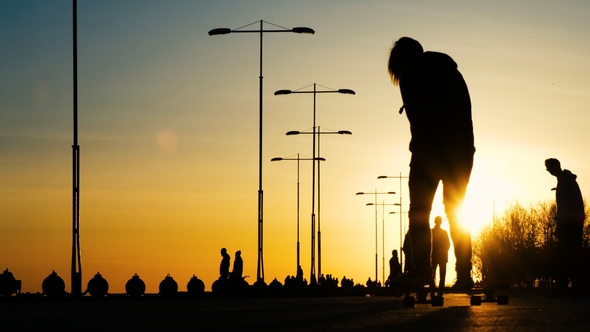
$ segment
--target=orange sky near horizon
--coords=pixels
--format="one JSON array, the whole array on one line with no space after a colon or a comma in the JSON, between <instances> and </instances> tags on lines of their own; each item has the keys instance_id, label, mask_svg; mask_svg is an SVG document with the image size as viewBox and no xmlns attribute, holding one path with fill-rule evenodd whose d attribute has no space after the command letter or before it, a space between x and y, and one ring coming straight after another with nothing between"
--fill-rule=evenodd
<instances>
[{"instance_id":1,"label":"orange sky near horizon","mask_svg":"<svg viewBox=\"0 0 590 332\"><path fill-rule=\"evenodd\" d=\"M355 96L335 94L317 96L317 124L323 130L351 130L353 136L327 135L321 137L321 199L322 273L363 283L375 273L375 221L374 196L354 194L360 191L399 191L398 179L377 180L378 175L408 175L410 133L407 118L397 112L402 103L398 88L391 84L385 68L391 43L403 35L418 39L426 49L447 53L456 61L470 88L477 153L466 200L466 216L474 233L516 200L525 206L554 199L555 178L546 172L543 161L551 156L561 160L563 167L576 174L583 194L590 188L589 146L590 46L585 42L590 26L590 4L582 1L543 2L529 1L452 1L447 3L386 1L204 1L184 2L78 1L79 136L81 151L81 235L83 286L99 271L110 283L110 292L123 293L125 283L136 273L147 283L147 292L157 293L159 282L170 273L183 291L193 274L204 280L207 290L218 276L221 247L226 247L233 260L234 252L241 249L248 283L256 281L258 158L258 102L259 40L257 34L206 35L209 30L219 27L237 28L262 19L285 27L310 26L316 35L270 34L264 35L264 125L263 134L264 258L266 283L296 273L296 162L270 162L273 157L311 156L311 135L285 136L286 131L312 129L312 95L273 96L276 89L296 90L314 83L330 89L348 88L357 91ZM55 269L70 290L72 131L72 24L71 1L2 1L0 16L0 45L0 113L0 268L9 270L23 282L23 292L40 292L42 280ZM302 160L300 172L300 233L302 269L308 279L310 262L311 163ZM387 264L392 249L399 248L399 223L398 206L385 207L385 245L382 241L382 208L378 207L378 271L382 280L382 250ZM440 195L436 195L432 215L444 214ZM399 203L398 194L378 197L378 203ZM402 184L403 211L407 211L407 183ZM446 278L450 284L454 277L451 260Z\"/></svg>"}]
</instances>

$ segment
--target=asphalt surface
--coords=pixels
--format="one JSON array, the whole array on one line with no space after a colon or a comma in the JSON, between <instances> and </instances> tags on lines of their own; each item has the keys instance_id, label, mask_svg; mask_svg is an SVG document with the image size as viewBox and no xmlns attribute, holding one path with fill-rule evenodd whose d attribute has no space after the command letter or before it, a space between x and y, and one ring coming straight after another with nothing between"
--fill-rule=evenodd
<instances>
[{"instance_id":1,"label":"asphalt surface","mask_svg":"<svg viewBox=\"0 0 590 332\"><path fill-rule=\"evenodd\" d=\"M22 301L7 299L0 300L0 331L230 331L390 331L394 330L407 331L590 331L590 297L583 297L554 299L546 298L546 292L528 292L508 291L509 304L483 303L479 306L470 306L470 296L459 294L446 294L443 307L434 307L429 304L417 304L412 308L404 307L402 298L381 296L351 297L234 299L165 299L161 298L141 299L74 299Z\"/></svg>"}]
</instances>

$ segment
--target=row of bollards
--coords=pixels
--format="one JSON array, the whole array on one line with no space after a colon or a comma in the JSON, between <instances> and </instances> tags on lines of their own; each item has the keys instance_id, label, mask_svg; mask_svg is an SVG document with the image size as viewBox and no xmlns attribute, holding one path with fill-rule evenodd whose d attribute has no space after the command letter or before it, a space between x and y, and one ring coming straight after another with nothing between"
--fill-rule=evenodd
<instances>
[{"instance_id":1,"label":"row of bollards","mask_svg":"<svg viewBox=\"0 0 590 332\"><path fill-rule=\"evenodd\" d=\"M65 288L65 282L54 270L50 275L43 280L42 285L42 295L49 297L62 297L67 295ZM20 292L21 280L16 280L11 272L6 269L0 276L0 296L7 297ZM99 272L87 283L87 288L83 295L88 294L93 297L103 297L108 295L109 285L106 279L105 280ZM133 297L139 297L145 294L146 286L144 281L136 274L128 281L125 286L126 295ZM170 296L178 293L178 284L169 274L159 283L159 296ZM205 293L205 283L194 275L187 284L187 292L192 295L199 295Z\"/></svg>"}]
</instances>

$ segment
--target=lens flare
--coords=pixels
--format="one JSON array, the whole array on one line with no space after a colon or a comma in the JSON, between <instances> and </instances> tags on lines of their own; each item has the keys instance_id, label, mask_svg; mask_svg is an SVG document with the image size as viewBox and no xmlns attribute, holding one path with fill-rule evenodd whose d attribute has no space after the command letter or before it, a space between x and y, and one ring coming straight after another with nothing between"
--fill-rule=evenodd
<instances>
[{"instance_id":1,"label":"lens flare","mask_svg":"<svg viewBox=\"0 0 590 332\"><path fill-rule=\"evenodd\" d=\"M162 152L169 153L175 152L177 149L179 141L178 135L174 131L170 130L163 130L158 134L157 139L157 144L159 148Z\"/></svg>"}]
</instances>

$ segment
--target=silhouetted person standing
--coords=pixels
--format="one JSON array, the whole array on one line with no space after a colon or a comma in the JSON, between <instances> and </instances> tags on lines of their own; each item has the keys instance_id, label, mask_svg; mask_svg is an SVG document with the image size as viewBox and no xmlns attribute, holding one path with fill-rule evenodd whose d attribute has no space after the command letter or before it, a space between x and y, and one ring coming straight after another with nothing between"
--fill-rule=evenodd
<instances>
[{"instance_id":1,"label":"silhouetted person standing","mask_svg":"<svg viewBox=\"0 0 590 332\"><path fill-rule=\"evenodd\" d=\"M455 288L470 288L474 285L471 276L471 236L469 230L461 225L459 208L464 198L472 169L475 151L470 98L467 86L453 59L446 54L435 52L425 52L419 42L407 37L402 37L394 44L389 57L388 70L394 84L399 86L404 105L399 111L406 110L412 137L409 148L412 154L410 165L409 182L410 203L409 218L409 230L413 248L413 263L416 268L400 279L429 283L432 276L430 261L431 246L429 217L434 196L440 181L443 185L443 201L455 250L457 278Z\"/></svg>"},{"instance_id":2,"label":"silhouetted person standing","mask_svg":"<svg viewBox=\"0 0 590 332\"><path fill-rule=\"evenodd\" d=\"M449 237L446 231L441 228L442 220L441 216L436 216L434 222L435 226L431 229L432 239L432 251L431 258L433 274L432 273L433 285L436 278L436 271L438 266L439 272L439 288L445 288L446 266L448 259L448 251L450 247ZM441 291L438 295L442 295Z\"/></svg>"},{"instance_id":3,"label":"silhouetted person standing","mask_svg":"<svg viewBox=\"0 0 590 332\"><path fill-rule=\"evenodd\" d=\"M392 256L389 261L390 274L388 280L390 281L402 274L402 269L399 260L398 253L397 249L392 251Z\"/></svg>"},{"instance_id":4,"label":"silhouetted person standing","mask_svg":"<svg viewBox=\"0 0 590 332\"><path fill-rule=\"evenodd\" d=\"M233 269L230 277L235 280L238 280L242 278L243 270L243 261L241 257L241 252L239 249L235 254Z\"/></svg>"},{"instance_id":5,"label":"silhouetted person standing","mask_svg":"<svg viewBox=\"0 0 590 332\"><path fill-rule=\"evenodd\" d=\"M305 278L304 277L303 271L300 265L298 265L296 278L301 281Z\"/></svg>"},{"instance_id":6,"label":"silhouetted person standing","mask_svg":"<svg viewBox=\"0 0 590 332\"><path fill-rule=\"evenodd\" d=\"M558 241L558 245L560 265L560 270L557 277L556 291L553 295L558 297L566 295L568 284L568 279L572 280L572 288L579 286L580 254L582 246L583 228L585 217L584 205L580 189L576 181L577 176L566 169L562 170L560 163L557 159L551 158L544 161L548 172L557 178L556 197L557 212L556 215L556 233Z\"/></svg>"},{"instance_id":7,"label":"silhouetted person standing","mask_svg":"<svg viewBox=\"0 0 590 332\"><path fill-rule=\"evenodd\" d=\"M227 252L226 248L222 248L221 251L222 260L220 264L220 279L224 280L228 278L229 276L230 261L230 257L227 253Z\"/></svg>"}]
</instances>

